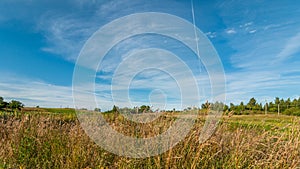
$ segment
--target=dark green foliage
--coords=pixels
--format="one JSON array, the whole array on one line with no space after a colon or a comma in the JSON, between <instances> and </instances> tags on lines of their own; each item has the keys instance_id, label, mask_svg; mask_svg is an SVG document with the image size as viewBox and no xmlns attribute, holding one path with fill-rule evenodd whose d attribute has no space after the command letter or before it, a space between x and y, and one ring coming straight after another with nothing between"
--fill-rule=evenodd
<instances>
[{"instance_id":1,"label":"dark green foliage","mask_svg":"<svg viewBox=\"0 0 300 169\"><path fill-rule=\"evenodd\" d=\"M224 105L224 107L223 111L227 114L228 114L228 112L232 111L234 115L245 115L254 114L275 113L282 113L287 115L291 115L300 116L300 98L291 100L290 98L285 99L281 99L277 96L274 101L275 102L262 103L258 103L255 98L251 98L248 103L245 106L243 101L238 105L233 104L235 103L230 103L228 107L228 105ZM201 106L202 109L206 109L212 104L207 102Z\"/></svg>"},{"instance_id":2,"label":"dark green foliage","mask_svg":"<svg viewBox=\"0 0 300 169\"><path fill-rule=\"evenodd\" d=\"M112 110L113 112L117 112L118 111L118 107L114 105Z\"/></svg>"},{"instance_id":3,"label":"dark green foliage","mask_svg":"<svg viewBox=\"0 0 300 169\"><path fill-rule=\"evenodd\" d=\"M204 103L201 105L202 110L203 109L208 109L210 107L210 103L208 102Z\"/></svg>"},{"instance_id":4,"label":"dark green foliage","mask_svg":"<svg viewBox=\"0 0 300 169\"><path fill-rule=\"evenodd\" d=\"M8 108L12 110L22 110L20 109L24 107L24 104L19 101L15 100L12 100L12 101L8 103L4 101L3 97L0 97L0 110L4 109L8 109Z\"/></svg>"},{"instance_id":5,"label":"dark green foliage","mask_svg":"<svg viewBox=\"0 0 300 169\"><path fill-rule=\"evenodd\" d=\"M224 105L224 109L223 110L224 112L229 110L229 107L226 105Z\"/></svg>"},{"instance_id":6,"label":"dark green foliage","mask_svg":"<svg viewBox=\"0 0 300 169\"><path fill-rule=\"evenodd\" d=\"M289 115L300 116L300 109L295 107L290 108L286 109L285 109L283 113L284 114Z\"/></svg>"},{"instance_id":7,"label":"dark green foliage","mask_svg":"<svg viewBox=\"0 0 300 169\"><path fill-rule=\"evenodd\" d=\"M8 103L4 101L3 97L0 97L0 109L6 108L8 104Z\"/></svg>"},{"instance_id":8,"label":"dark green foliage","mask_svg":"<svg viewBox=\"0 0 300 169\"><path fill-rule=\"evenodd\" d=\"M17 109L18 110L22 110L20 109L24 107L24 106L20 101L12 100L8 105L8 107L12 109L12 110Z\"/></svg>"},{"instance_id":9,"label":"dark green foliage","mask_svg":"<svg viewBox=\"0 0 300 169\"><path fill-rule=\"evenodd\" d=\"M255 98L251 98L248 103L247 106L247 108L251 110L255 107L256 107L256 103L257 105L256 100Z\"/></svg>"},{"instance_id":10,"label":"dark green foliage","mask_svg":"<svg viewBox=\"0 0 300 169\"><path fill-rule=\"evenodd\" d=\"M150 106L142 105L140 108L140 112L145 112L150 111Z\"/></svg>"}]
</instances>

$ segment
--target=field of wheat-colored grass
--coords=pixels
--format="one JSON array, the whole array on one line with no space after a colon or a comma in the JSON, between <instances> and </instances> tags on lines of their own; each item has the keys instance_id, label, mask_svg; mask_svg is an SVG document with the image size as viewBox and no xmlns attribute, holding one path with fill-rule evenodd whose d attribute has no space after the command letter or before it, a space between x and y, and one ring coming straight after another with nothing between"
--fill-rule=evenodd
<instances>
[{"instance_id":1,"label":"field of wheat-colored grass","mask_svg":"<svg viewBox=\"0 0 300 169\"><path fill-rule=\"evenodd\" d=\"M205 120L205 116L199 116L193 128L185 139L171 149L161 155L140 159L127 158L113 154L103 149L93 142L85 133L81 127L74 113L65 113L57 114L45 111L46 112L35 112L15 115L2 113L0 116L0 168L295 168L300 167L300 118L291 116L263 115L257 115L222 117L218 127L210 139L200 145L199 140L199 135L204 124ZM175 117L170 116L158 118L152 125L145 124L138 126L125 119L121 115L111 114L104 114L105 118L115 130L129 136L146 137L150 137L160 133L169 127ZM132 132L136 127L139 128L138 132Z\"/></svg>"}]
</instances>

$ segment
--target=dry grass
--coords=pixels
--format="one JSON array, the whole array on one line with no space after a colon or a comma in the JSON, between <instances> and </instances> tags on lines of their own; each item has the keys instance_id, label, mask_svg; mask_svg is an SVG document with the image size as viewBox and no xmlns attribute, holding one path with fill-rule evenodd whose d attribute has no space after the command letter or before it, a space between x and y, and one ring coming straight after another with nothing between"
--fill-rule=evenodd
<instances>
[{"instance_id":1,"label":"dry grass","mask_svg":"<svg viewBox=\"0 0 300 169\"><path fill-rule=\"evenodd\" d=\"M190 134L181 142L170 150L160 155L142 159L134 159L118 156L104 150L91 141L81 128L79 123L74 116L66 115L37 114L32 115L27 114L18 116L0 116L0 168L100 168L104 167L111 168L296 168L300 166L300 139L299 118L283 116L284 117L270 116L266 117L262 116L248 116L244 119L240 117L224 118L215 133L209 140L201 145L198 140L199 134L204 123L204 119L199 118ZM116 130L131 136L132 129L136 127L119 116L106 115L106 117ZM147 125L143 125L139 127L139 137L148 137L158 133L153 126L153 134ZM170 125L172 118L160 118L156 123L159 128Z\"/></svg>"}]
</instances>

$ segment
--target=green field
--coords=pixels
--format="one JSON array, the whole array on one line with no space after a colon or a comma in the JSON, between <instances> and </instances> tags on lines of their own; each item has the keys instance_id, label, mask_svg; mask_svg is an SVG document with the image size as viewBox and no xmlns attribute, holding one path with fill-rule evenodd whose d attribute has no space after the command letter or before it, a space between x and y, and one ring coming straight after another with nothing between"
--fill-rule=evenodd
<instances>
[{"instance_id":1,"label":"green field","mask_svg":"<svg viewBox=\"0 0 300 169\"><path fill-rule=\"evenodd\" d=\"M85 133L82 129L76 117L75 112L71 109L40 109L21 113L14 113L0 112L0 168L116 168L295 168L300 167L300 118L295 116L275 115L244 115L228 117L224 116L221 120L217 129L210 139L200 145L198 138L205 121L205 116L199 116L194 127L186 138L170 150L160 155L155 156L142 159L135 159L118 156L108 152L95 144ZM126 135L144 137L153 136L168 128L175 116L170 115L156 120L153 125L153 132L148 132L146 136L144 131L149 130L149 126L143 125L139 127L139 133L131 133L137 125L130 123L120 115L111 113L104 115L108 122L112 124L117 131ZM156 131L156 126L163 130Z\"/></svg>"}]
</instances>

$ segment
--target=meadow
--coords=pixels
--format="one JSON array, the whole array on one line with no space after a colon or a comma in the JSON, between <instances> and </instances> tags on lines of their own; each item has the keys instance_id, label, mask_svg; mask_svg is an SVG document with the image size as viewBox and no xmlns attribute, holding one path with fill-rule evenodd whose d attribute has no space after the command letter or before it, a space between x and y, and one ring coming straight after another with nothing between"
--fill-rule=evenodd
<instances>
[{"instance_id":1,"label":"meadow","mask_svg":"<svg viewBox=\"0 0 300 169\"><path fill-rule=\"evenodd\" d=\"M295 168L300 167L300 118L295 116L290 116L273 114L263 115L234 115L231 117L224 115L221 120L216 130L209 140L200 145L198 138L205 121L205 116L199 115L193 128L185 139L171 149L164 153L156 156L141 159L127 158L113 154L103 149L96 144L86 135L77 119L75 112L71 109L32 109L25 112L0 112L0 168L110 168ZM119 114L113 113L108 113L103 116L117 131L130 136L146 137L145 130L149 131L149 126L145 125L139 126L139 132L135 133L131 132L138 126L131 123ZM170 114L155 120L151 133L147 132L147 137L155 135L167 129L178 115ZM156 130L155 126L159 126L160 130Z\"/></svg>"}]
</instances>

